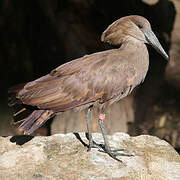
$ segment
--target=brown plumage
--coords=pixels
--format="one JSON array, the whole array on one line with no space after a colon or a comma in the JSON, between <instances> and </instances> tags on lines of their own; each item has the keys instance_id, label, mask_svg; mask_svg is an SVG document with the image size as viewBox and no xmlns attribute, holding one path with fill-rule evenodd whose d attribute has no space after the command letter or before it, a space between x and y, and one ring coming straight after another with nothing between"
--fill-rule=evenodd
<instances>
[{"instance_id":1,"label":"brown plumage","mask_svg":"<svg viewBox=\"0 0 180 180\"><path fill-rule=\"evenodd\" d=\"M18 127L26 134L30 134L38 128L51 117L55 115L58 112L65 111L69 109L76 108L84 109L94 105L99 107L101 113L103 113L102 109L107 105L117 101L128 95L135 87L143 81L148 70L149 61L149 57L145 42L150 44L167 59L168 57L166 53L165 53L156 37L152 31L149 22L144 18L140 16L127 16L116 21L107 28L103 33L101 39L103 42L107 42L114 45L121 45L119 49L114 49L96 53L71 61L58 67L45 76L33 81L17 87L9 89L10 98L9 105L15 108L14 123L21 122L23 123ZM105 150L112 155L106 147L107 143L105 138ZM28 112L26 116L21 114Z\"/></svg>"}]
</instances>

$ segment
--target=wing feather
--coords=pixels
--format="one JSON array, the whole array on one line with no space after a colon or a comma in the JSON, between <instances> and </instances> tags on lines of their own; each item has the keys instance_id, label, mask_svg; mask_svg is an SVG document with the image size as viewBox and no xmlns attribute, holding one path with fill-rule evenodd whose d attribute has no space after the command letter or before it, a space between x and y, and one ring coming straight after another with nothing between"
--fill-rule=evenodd
<instances>
[{"instance_id":1,"label":"wing feather","mask_svg":"<svg viewBox=\"0 0 180 180\"><path fill-rule=\"evenodd\" d=\"M42 109L55 109L61 110L70 109L77 106L99 100L102 102L112 98L121 91L127 88L127 79L135 75L135 70L133 69L133 65L131 66L127 64L123 57L119 56L119 50L114 49L98 53L83 57L67 63L60 66L54 70L49 74L38 79L34 81L27 83L24 87L18 94L18 98L25 104L38 107Z\"/></svg>"}]
</instances>

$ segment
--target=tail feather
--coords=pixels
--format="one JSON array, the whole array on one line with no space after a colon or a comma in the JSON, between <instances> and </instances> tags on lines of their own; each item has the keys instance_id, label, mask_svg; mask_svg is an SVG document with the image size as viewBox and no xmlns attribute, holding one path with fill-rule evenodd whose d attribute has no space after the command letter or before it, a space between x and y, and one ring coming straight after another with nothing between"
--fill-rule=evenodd
<instances>
[{"instance_id":1,"label":"tail feather","mask_svg":"<svg viewBox=\"0 0 180 180\"><path fill-rule=\"evenodd\" d=\"M37 129L43 125L46 121L54 115L54 112L51 110L42 110L38 109L35 107L22 104L21 100L16 97L16 95L21 89L24 85L25 84L22 84L9 89L8 94L8 105L11 107L13 115L13 123L14 125L19 124L21 125L18 128L19 130L24 132L24 134L31 134Z\"/></svg>"},{"instance_id":2,"label":"tail feather","mask_svg":"<svg viewBox=\"0 0 180 180\"><path fill-rule=\"evenodd\" d=\"M27 118L23 119L23 122L19 127L18 126L19 130L23 131L27 131L35 122L41 115L44 111L45 110L36 110L32 112Z\"/></svg>"},{"instance_id":3,"label":"tail feather","mask_svg":"<svg viewBox=\"0 0 180 180\"><path fill-rule=\"evenodd\" d=\"M8 93L8 106L11 107L12 107L16 105L21 104L21 101L20 100L16 98L16 94L12 93Z\"/></svg>"},{"instance_id":4,"label":"tail feather","mask_svg":"<svg viewBox=\"0 0 180 180\"><path fill-rule=\"evenodd\" d=\"M31 107L21 104L14 104L16 105L11 106L11 111L13 115L13 120L12 124L13 124L15 125L20 123L20 122L24 121L24 119L30 115L35 109L36 108Z\"/></svg>"},{"instance_id":5,"label":"tail feather","mask_svg":"<svg viewBox=\"0 0 180 180\"><path fill-rule=\"evenodd\" d=\"M24 87L26 83L22 83L24 84L20 84L12 87L8 89L8 106L12 107L13 106L17 104L21 104L21 101L20 100L16 98L16 96L20 90Z\"/></svg>"},{"instance_id":6,"label":"tail feather","mask_svg":"<svg viewBox=\"0 0 180 180\"><path fill-rule=\"evenodd\" d=\"M32 114L25 119L23 123L19 126L19 130L24 132L24 134L28 134L28 135L33 133L34 131L40 127L50 118L54 115L54 112L50 110L34 110Z\"/></svg>"}]
</instances>

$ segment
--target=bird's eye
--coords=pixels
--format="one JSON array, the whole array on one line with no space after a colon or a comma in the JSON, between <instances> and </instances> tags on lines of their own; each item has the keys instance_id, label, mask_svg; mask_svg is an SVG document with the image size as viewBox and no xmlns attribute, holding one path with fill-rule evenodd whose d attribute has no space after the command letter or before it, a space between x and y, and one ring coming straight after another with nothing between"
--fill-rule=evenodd
<instances>
[{"instance_id":1,"label":"bird's eye","mask_svg":"<svg viewBox=\"0 0 180 180\"><path fill-rule=\"evenodd\" d=\"M139 24L137 25L141 30L143 27L143 25Z\"/></svg>"}]
</instances>

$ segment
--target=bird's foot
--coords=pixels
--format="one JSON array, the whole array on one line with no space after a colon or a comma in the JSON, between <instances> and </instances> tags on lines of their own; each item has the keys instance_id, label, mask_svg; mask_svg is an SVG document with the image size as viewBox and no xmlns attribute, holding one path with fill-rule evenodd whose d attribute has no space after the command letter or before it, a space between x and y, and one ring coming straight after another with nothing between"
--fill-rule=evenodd
<instances>
[{"instance_id":1,"label":"bird's foot","mask_svg":"<svg viewBox=\"0 0 180 180\"><path fill-rule=\"evenodd\" d=\"M120 162L123 162L121 160L116 157L119 156L125 156L129 157L134 156L129 154L125 154L123 153L118 151L124 151L124 149L117 149L113 150L109 149L104 149L105 154L106 153L111 157L116 160Z\"/></svg>"},{"instance_id":2,"label":"bird's foot","mask_svg":"<svg viewBox=\"0 0 180 180\"><path fill-rule=\"evenodd\" d=\"M99 144L93 141L92 142L88 147L88 150L86 151L90 151L92 147L93 148L96 148L101 152L107 153L109 156L116 160L120 162L122 162L121 160L116 157L118 156L122 156L131 157L134 155L122 153L123 150L124 152L124 149L117 149L113 150L109 149L106 149L104 144Z\"/></svg>"},{"instance_id":3,"label":"bird's foot","mask_svg":"<svg viewBox=\"0 0 180 180\"><path fill-rule=\"evenodd\" d=\"M87 152L88 151L90 151L92 147L93 148L98 148L101 152L102 150L100 149L103 149L103 145L101 144L99 144L94 141L93 141L89 144Z\"/></svg>"},{"instance_id":4,"label":"bird's foot","mask_svg":"<svg viewBox=\"0 0 180 180\"><path fill-rule=\"evenodd\" d=\"M89 138L89 134L87 133L85 133L86 138L89 140L88 150L86 151L90 151L92 147L93 148L98 148L101 152L101 149L104 149L104 145L103 144L99 144L92 140L92 135L90 139Z\"/></svg>"}]
</instances>

